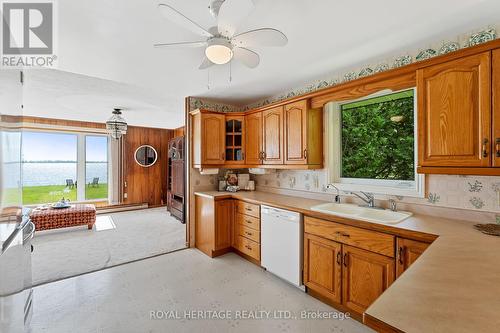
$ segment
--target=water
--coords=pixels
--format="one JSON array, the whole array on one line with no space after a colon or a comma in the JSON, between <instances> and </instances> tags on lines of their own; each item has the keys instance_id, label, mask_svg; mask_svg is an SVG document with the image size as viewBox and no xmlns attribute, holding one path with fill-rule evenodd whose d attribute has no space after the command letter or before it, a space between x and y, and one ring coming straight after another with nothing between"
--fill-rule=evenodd
<instances>
[{"instance_id":1,"label":"water","mask_svg":"<svg viewBox=\"0 0 500 333\"><path fill-rule=\"evenodd\" d=\"M23 171L23 186L34 186L57 185L66 185L66 179L71 179L76 182L77 176L77 162L72 163L23 163L22 169ZM99 177L99 184L107 183L107 176L108 168L107 163L86 163L86 183L92 182L93 177Z\"/></svg>"}]
</instances>

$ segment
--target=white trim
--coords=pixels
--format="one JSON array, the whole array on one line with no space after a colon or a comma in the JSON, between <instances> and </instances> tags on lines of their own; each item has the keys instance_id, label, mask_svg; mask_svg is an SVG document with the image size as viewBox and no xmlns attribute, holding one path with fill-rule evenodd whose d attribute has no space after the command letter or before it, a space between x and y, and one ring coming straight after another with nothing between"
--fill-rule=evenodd
<instances>
[{"instance_id":1,"label":"white trim","mask_svg":"<svg viewBox=\"0 0 500 333\"><path fill-rule=\"evenodd\" d=\"M414 138L415 136L414 155L415 181L363 179L355 178L341 178L341 122L340 107L345 104L399 92L399 91L385 90L354 100L338 102L331 102L326 104L324 109L327 114L325 127L326 129L325 137L327 144L325 144L327 160L327 178L330 183L334 183L340 190L345 192L356 191L365 191L378 194L397 195L423 198L425 194L425 175L416 173L418 162L417 118L417 100L416 89L413 87L414 95ZM405 89L400 91L407 91L411 89Z\"/></svg>"}]
</instances>

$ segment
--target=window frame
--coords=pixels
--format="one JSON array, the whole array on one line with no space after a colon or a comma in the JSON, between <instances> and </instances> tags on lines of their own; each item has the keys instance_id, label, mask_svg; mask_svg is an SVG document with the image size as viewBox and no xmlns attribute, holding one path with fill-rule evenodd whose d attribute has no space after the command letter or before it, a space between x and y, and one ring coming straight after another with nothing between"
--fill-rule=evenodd
<instances>
[{"instance_id":1,"label":"window frame","mask_svg":"<svg viewBox=\"0 0 500 333\"><path fill-rule=\"evenodd\" d=\"M417 92L415 87L396 91L388 89L377 92L357 99L345 101L333 101L326 104L324 108L326 115L326 141L328 173L327 179L342 191L346 192L355 191L364 191L379 194L416 197L423 198L425 194L425 175L417 173L418 157L418 132L417 121L418 117L417 98ZM342 155L341 146L341 106L344 105L390 94L394 94L408 90L413 90L414 98L414 169L415 181L392 180L359 178L341 178Z\"/></svg>"},{"instance_id":2,"label":"window frame","mask_svg":"<svg viewBox=\"0 0 500 333\"><path fill-rule=\"evenodd\" d=\"M108 137L107 144L107 162L108 194L107 198L95 199L91 199L87 200L85 191L87 186L78 186L76 195L77 199L73 203L91 203L109 201L111 186L109 179L111 158L111 144L107 132L101 132L69 130L62 129L40 128L27 127L22 130L21 135L25 132L31 132L61 134L70 134L75 135L77 139L77 143L76 147L77 151L77 158L76 179L79 184L86 184L86 136L99 136ZM29 204L24 206L31 207L38 206L46 203L39 203L35 204ZM23 163L21 160L21 166Z\"/></svg>"}]
</instances>

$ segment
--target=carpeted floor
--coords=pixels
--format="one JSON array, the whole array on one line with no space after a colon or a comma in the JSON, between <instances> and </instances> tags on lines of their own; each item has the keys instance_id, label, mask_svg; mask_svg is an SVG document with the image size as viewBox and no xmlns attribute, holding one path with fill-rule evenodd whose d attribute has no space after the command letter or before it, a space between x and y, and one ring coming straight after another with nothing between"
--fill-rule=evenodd
<instances>
[{"instance_id":1,"label":"carpeted floor","mask_svg":"<svg viewBox=\"0 0 500 333\"><path fill-rule=\"evenodd\" d=\"M185 247L185 225L175 219L163 208L142 210L102 215L98 215L93 230L88 230L86 226L36 232L33 241L34 251L32 257L33 283L36 285L61 279L144 258L177 250Z\"/></svg>"}]
</instances>

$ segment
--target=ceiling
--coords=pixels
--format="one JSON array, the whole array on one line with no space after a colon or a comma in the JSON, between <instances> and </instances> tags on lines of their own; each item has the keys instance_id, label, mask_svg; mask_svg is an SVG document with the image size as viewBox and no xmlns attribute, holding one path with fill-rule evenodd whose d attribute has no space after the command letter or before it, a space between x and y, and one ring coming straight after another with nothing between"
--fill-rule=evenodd
<instances>
[{"instance_id":1,"label":"ceiling","mask_svg":"<svg viewBox=\"0 0 500 333\"><path fill-rule=\"evenodd\" d=\"M210 81L206 72L197 69L203 57L203 49L170 50L153 48L152 43L201 40L197 36L163 19L157 9L158 0L67 0L59 2L59 26L58 47L59 71L34 70L28 75L25 96L25 111L29 114L85 120L102 121L109 117L112 106L118 105L126 108L125 117L131 124L149 126L173 128L183 124L184 96L195 96L242 105L265 98L343 70L407 52L499 22L500 0L428 0L412 1L390 0L357 0L343 1L321 0L254 0L257 8L239 27L239 32L260 27L274 27L288 35L289 43L285 48L263 48L257 50L261 57L261 64L255 69L249 69L237 63L232 65L232 82L229 82L229 65L224 65L210 70ZM214 26L215 22L207 10L208 0L161 0L171 5L204 27Z\"/></svg>"}]
</instances>

